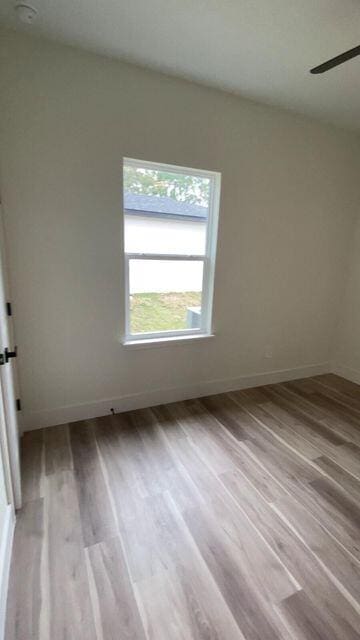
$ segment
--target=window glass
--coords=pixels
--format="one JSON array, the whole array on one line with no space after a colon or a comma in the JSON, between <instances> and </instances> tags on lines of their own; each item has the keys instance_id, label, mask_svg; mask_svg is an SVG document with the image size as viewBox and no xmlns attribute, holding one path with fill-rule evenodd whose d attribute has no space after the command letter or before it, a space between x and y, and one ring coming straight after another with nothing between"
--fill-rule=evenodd
<instances>
[{"instance_id":1,"label":"window glass","mask_svg":"<svg viewBox=\"0 0 360 640\"><path fill-rule=\"evenodd\" d=\"M142 333L183 330L200 328L203 272L203 261L159 260L152 260L129 259L130 325L131 333Z\"/></svg>"},{"instance_id":2,"label":"window glass","mask_svg":"<svg viewBox=\"0 0 360 640\"><path fill-rule=\"evenodd\" d=\"M205 255L206 229L206 223L197 221L153 218L129 215L125 212L125 249L126 253L175 254L200 255Z\"/></svg>"},{"instance_id":3,"label":"window glass","mask_svg":"<svg viewBox=\"0 0 360 640\"><path fill-rule=\"evenodd\" d=\"M125 164L124 169L125 252L201 255L205 254L206 231L208 215L210 187L210 180L199 176L149 169Z\"/></svg>"}]
</instances>

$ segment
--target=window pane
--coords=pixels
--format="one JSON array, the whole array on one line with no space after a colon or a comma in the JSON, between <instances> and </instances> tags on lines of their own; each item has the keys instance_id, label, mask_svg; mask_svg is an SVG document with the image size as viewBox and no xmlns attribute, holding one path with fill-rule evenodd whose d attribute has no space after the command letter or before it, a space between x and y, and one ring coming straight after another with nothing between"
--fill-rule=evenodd
<instances>
[{"instance_id":1,"label":"window pane","mask_svg":"<svg viewBox=\"0 0 360 640\"><path fill-rule=\"evenodd\" d=\"M136 253L193 254L204 255L205 251L206 229L208 217L210 192L210 179L205 177L163 170L156 170L124 163L124 201L125 223L125 251L129 253Z\"/></svg>"},{"instance_id":2,"label":"window pane","mask_svg":"<svg viewBox=\"0 0 360 640\"><path fill-rule=\"evenodd\" d=\"M206 224L202 222L183 220L151 218L147 218L135 215L127 215L125 212L125 251L128 253L148 253L156 254L161 253L170 254L205 255L206 228Z\"/></svg>"},{"instance_id":3,"label":"window pane","mask_svg":"<svg viewBox=\"0 0 360 640\"><path fill-rule=\"evenodd\" d=\"M203 261L159 260L130 259L129 264L130 310L130 334L169 331L175 331L200 328L202 291Z\"/></svg>"}]
</instances>

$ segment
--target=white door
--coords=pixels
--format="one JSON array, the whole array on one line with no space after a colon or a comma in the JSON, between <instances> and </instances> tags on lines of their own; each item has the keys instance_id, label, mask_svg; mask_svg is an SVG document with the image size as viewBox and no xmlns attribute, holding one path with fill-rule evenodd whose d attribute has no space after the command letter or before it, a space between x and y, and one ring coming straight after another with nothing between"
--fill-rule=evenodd
<instances>
[{"instance_id":1,"label":"white door","mask_svg":"<svg viewBox=\"0 0 360 640\"><path fill-rule=\"evenodd\" d=\"M19 430L17 404L16 362L12 322L12 317L8 305L10 301L6 270L5 241L2 222L1 204L0 206L0 441L3 458L6 486L9 500L15 508L21 508L21 485L19 451Z\"/></svg>"}]
</instances>

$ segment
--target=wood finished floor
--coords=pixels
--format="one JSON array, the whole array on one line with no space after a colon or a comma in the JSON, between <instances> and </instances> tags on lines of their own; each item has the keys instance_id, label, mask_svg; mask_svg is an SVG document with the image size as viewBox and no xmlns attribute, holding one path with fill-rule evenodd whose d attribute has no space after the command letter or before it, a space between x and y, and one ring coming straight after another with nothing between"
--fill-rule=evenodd
<instances>
[{"instance_id":1,"label":"wood finished floor","mask_svg":"<svg viewBox=\"0 0 360 640\"><path fill-rule=\"evenodd\" d=\"M204 398L26 433L23 439L24 506L17 518L7 612L6 640L360 640L360 387L331 374L307 379Z\"/></svg>"}]
</instances>

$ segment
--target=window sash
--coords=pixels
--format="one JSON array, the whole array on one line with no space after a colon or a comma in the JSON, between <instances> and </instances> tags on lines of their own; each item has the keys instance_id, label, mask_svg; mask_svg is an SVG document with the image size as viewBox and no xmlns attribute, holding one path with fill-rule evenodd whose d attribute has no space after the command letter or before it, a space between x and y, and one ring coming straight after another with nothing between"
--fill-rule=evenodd
<instances>
[{"instance_id":1,"label":"window sash","mask_svg":"<svg viewBox=\"0 0 360 640\"><path fill-rule=\"evenodd\" d=\"M195 177L208 178L211 182L215 176L219 178L220 174L211 171L173 165L142 160L132 158L124 157L123 162L124 165L136 168L148 169L155 171L166 171L173 174L190 175Z\"/></svg>"},{"instance_id":2,"label":"window sash","mask_svg":"<svg viewBox=\"0 0 360 640\"><path fill-rule=\"evenodd\" d=\"M187 261L203 261L207 258L205 255L195 254L194 255L188 254L174 254L152 253L141 253L133 252L131 253L125 253L125 257L129 260L133 259L150 260L164 260Z\"/></svg>"},{"instance_id":3,"label":"window sash","mask_svg":"<svg viewBox=\"0 0 360 640\"><path fill-rule=\"evenodd\" d=\"M204 310L208 308L207 293L204 288L206 280L206 273L208 261L206 256L184 254L158 254L136 253L125 253L125 342L131 341L172 337L181 336L205 334L210 332L210 328L208 328L208 319ZM193 261L203 261L203 276L201 294L202 292L201 317L200 328L190 329L167 330L163 331L144 333L131 333L130 320L130 311L129 266L130 260L153 260L157 261L172 260L180 262Z\"/></svg>"}]
</instances>

